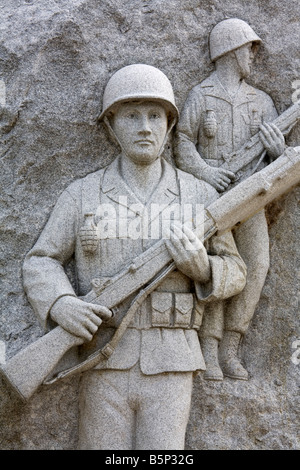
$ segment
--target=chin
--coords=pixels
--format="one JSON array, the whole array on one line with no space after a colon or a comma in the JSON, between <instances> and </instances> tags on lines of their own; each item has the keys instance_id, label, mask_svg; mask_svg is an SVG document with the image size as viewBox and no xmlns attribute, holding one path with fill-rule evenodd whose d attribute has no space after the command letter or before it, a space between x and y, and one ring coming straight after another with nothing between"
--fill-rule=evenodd
<instances>
[{"instance_id":1,"label":"chin","mask_svg":"<svg viewBox=\"0 0 300 470\"><path fill-rule=\"evenodd\" d=\"M139 165L144 165L142 166L150 165L156 161L159 158L156 154L156 156L144 154L138 154L131 157L134 162Z\"/></svg>"}]
</instances>

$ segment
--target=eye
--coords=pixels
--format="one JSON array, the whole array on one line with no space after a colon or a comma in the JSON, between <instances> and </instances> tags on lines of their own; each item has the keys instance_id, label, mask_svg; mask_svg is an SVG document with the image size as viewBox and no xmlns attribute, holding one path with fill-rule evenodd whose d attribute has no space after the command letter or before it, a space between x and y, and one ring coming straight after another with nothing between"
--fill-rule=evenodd
<instances>
[{"instance_id":1,"label":"eye","mask_svg":"<svg viewBox=\"0 0 300 470\"><path fill-rule=\"evenodd\" d=\"M134 112L130 112L125 116L129 119L132 120L136 120L138 118L138 114Z\"/></svg>"},{"instance_id":2,"label":"eye","mask_svg":"<svg viewBox=\"0 0 300 470\"><path fill-rule=\"evenodd\" d=\"M161 116L160 113L156 112L154 112L150 113L150 116L149 116L151 120L155 120L160 119Z\"/></svg>"}]
</instances>

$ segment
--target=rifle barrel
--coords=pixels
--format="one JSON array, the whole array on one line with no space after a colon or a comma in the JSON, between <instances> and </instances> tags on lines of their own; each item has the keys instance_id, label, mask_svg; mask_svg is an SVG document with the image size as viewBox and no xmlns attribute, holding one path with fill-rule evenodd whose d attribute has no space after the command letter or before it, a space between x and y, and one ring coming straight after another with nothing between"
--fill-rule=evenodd
<instances>
[{"instance_id":1,"label":"rifle barrel","mask_svg":"<svg viewBox=\"0 0 300 470\"><path fill-rule=\"evenodd\" d=\"M259 172L253 175L236 186L214 202L206 210L204 220L204 232L202 226L196 228L196 232L203 234L205 240L209 238L217 231L221 233L231 229L234 225L247 219L263 208L267 204L289 190L300 181L300 146L295 149L287 149L283 155ZM53 370L59 361L69 349L82 343L83 339L73 336L59 326L31 344L9 360L0 370L6 379L24 400L29 399L45 379ZM98 303L110 308L114 307L156 276L163 268L172 262L163 240L162 240L134 260L130 267L113 278L108 286L90 291L82 300Z\"/></svg>"},{"instance_id":2,"label":"rifle barrel","mask_svg":"<svg viewBox=\"0 0 300 470\"><path fill-rule=\"evenodd\" d=\"M237 151L224 158L226 160L222 166L222 168L229 170L235 173L241 170L258 157L264 151L264 147L262 143L258 132ZM300 120L300 100L299 100L276 118L273 122L280 130L284 135Z\"/></svg>"}]
</instances>

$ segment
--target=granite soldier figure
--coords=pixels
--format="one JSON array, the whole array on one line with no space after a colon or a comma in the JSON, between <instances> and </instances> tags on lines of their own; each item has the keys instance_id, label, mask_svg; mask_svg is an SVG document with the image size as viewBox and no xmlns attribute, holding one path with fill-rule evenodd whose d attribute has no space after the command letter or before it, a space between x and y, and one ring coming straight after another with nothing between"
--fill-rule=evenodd
<instances>
[{"instance_id":1,"label":"granite soldier figure","mask_svg":"<svg viewBox=\"0 0 300 470\"><path fill-rule=\"evenodd\" d=\"M270 161L282 154L285 146L284 137L278 128L273 124L267 124L277 117L277 112L271 98L265 93L247 84L244 79L250 74L250 67L261 40L249 25L242 20L233 18L224 20L215 26L211 32L209 40L211 60L215 63L215 72L201 83L192 89L186 101L177 128L176 151L176 159L178 167L211 184L220 192L225 191L235 177L233 173L221 167L233 152L237 151L258 131ZM247 329L252 318L269 268L269 246L268 229L264 211L263 210L233 230L235 240L239 251L247 266L247 281L245 289L237 296L224 303L208 307L201 330L201 343L207 367L205 378L209 380L223 380L223 375L236 379L248 380L248 373L240 362L237 355L240 342ZM257 169L261 169L266 164L260 156L246 167L241 172L241 180L245 179Z\"/></svg>"},{"instance_id":2,"label":"granite soldier figure","mask_svg":"<svg viewBox=\"0 0 300 470\"><path fill-rule=\"evenodd\" d=\"M29 299L43 323L53 322L83 340L79 360L106 343L126 313L131 299L122 303L116 316L102 324L101 317L109 314L106 308L85 302L79 298L89 292L92 279L97 277L103 284L156 241L149 236L154 223L161 229L163 207L182 206L187 201L205 206L217 198L217 191L206 183L169 165L161 156L165 143L178 115L170 82L162 72L152 66L136 64L124 68L115 73L106 86L101 117L122 149L121 153L110 165L71 184L60 197L46 226L36 244L27 256L24 266L24 284ZM210 239L205 247L192 231L176 219L169 238L165 242L178 268L143 302L111 357L81 376L80 401L79 449L183 449L190 406L193 373L205 368L198 337L198 333L205 303L230 297L241 291L245 285L246 269L230 232ZM72 287L63 267L75 256L77 288ZM148 231L132 230L148 224ZM148 211L151 205L160 208L154 213ZM117 226L118 230L105 230ZM159 238L164 236L159 229Z\"/></svg>"}]
</instances>

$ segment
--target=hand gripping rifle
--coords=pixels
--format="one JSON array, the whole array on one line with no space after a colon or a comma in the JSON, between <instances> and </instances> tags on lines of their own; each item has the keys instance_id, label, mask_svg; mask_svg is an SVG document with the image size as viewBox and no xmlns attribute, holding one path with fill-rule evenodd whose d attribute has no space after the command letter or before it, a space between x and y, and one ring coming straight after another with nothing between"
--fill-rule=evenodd
<instances>
[{"instance_id":1,"label":"hand gripping rifle","mask_svg":"<svg viewBox=\"0 0 300 470\"><path fill-rule=\"evenodd\" d=\"M241 170L254 160L261 155L259 162L262 160L265 154L264 150L264 146L261 140L258 132L237 151L232 153L228 156L224 156L225 161L221 167L236 173L235 183L238 180L241 174ZM285 136L287 135L294 126L300 119L300 100L299 100L280 115L273 122Z\"/></svg>"},{"instance_id":2,"label":"hand gripping rifle","mask_svg":"<svg viewBox=\"0 0 300 470\"><path fill-rule=\"evenodd\" d=\"M53 380L45 380L53 370L59 361L69 349L82 343L82 339L74 336L59 326L43 336L18 353L2 366L1 372L4 377L12 386L23 400L28 399L42 383L51 383L59 378L83 371L95 366L99 361L108 359L130 322L136 310L146 297L171 271L175 269L175 265L166 248L164 241L160 240L145 252L135 258L128 268L123 270L100 287L96 279L92 281L93 289L81 300L103 305L116 313L116 308L121 302L132 294L140 290L111 340L105 347L90 356L81 364L61 373ZM275 161L260 171L240 183L214 202L204 210L203 225L196 228L195 233L204 233L204 241L209 239L215 232L222 233L228 231L239 222L243 222L262 209L269 203L289 190L300 181L300 146L295 149L289 148Z\"/></svg>"}]
</instances>

